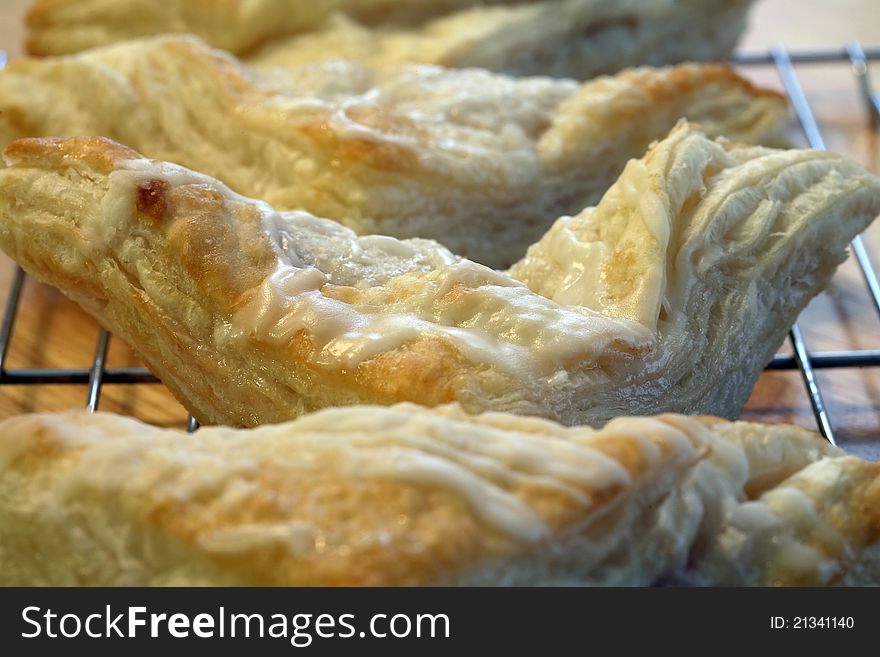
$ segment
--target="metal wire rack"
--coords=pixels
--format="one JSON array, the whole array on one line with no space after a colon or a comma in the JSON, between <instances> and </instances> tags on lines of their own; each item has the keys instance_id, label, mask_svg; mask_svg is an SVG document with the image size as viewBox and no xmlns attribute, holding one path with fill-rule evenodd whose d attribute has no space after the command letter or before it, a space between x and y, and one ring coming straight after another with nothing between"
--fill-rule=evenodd
<instances>
[{"instance_id":1,"label":"metal wire rack","mask_svg":"<svg viewBox=\"0 0 880 657\"><path fill-rule=\"evenodd\" d=\"M774 66L779 75L807 142L812 148L825 149L825 142L799 80L795 65L826 64L849 65L859 94L864 103L867 116L873 130L880 132L880 95L872 89L869 67L871 61L880 60L880 47L864 48L857 42L840 49L789 52L784 46L776 46L767 52L741 54L732 60L732 64L745 67ZM100 330L91 367L87 369L7 369L6 362L25 276L18 267L12 279L0 329L0 385L87 384L86 408L90 411L98 410L103 384L159 384L159 380L144 368L107 368L106 359L111 337L104 329ZM798 323L789 332L793 354L778 354L768 366L767 370L800 370L820 433L832 444L836 444L834 431L816 374L818 369L880 367L880 349L872 349L826 352L811 352ZM875 309L880 317L880 282L861 237L856 237L851 246ZM188 431L194 432L199 426L191 415L188 421ZM6 63L5 53L0 50L0 69Z\"/></svg>"}]
</instances>

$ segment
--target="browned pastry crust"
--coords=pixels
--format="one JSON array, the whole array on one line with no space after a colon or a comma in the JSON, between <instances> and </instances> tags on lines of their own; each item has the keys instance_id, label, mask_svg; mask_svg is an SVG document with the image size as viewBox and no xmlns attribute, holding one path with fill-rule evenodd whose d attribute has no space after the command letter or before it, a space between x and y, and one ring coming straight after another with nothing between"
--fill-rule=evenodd
<instances>
[{"instance_id":1,"label":"browned pastry crust","mask_svg":"<svg viewBox=\"0 0 880 657\"><path fill-rule=\"evenodd\" d=\"M26 46L28 52L39 56L67 54L134 38L167 33L189 33L198 35L213 45L238 54L245 54L280 37L318 29L336 12L342 12L366 26L379 24L403 26L423 23L431 18L478 4L520 4L533 0L324 0L315 3L302 0L131 0L124 2L116 0L35 0L28 10L25 19L28 30Z\"/></svg>"}]
</instances>

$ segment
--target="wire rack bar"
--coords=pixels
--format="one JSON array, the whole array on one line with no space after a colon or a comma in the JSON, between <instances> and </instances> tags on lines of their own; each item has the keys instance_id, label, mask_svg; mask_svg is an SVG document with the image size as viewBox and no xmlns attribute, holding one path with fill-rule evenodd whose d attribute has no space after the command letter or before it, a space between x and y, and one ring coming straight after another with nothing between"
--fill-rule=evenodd
<instances>
[{"instance_id":1,"label":"wire rack bar","mask_svg":"<svg viewBox=\"0 0 880 657\"><path fill-rule=\"evenodd\" d=\"M109 345L110 336L108 332L102 328L99 333L93 364L89 374L88 391L86 407L91 412L96 411L100 400L101 388L105 372L106 357Z\"/></svg>"},{"instance_id":2,"label":"wire rack bar","mask_svg":"<svg viewBox=\"0 0 880 657\"><path fill-rule=\"evenodd\" d=\"M797 64L810 64L837 63L848 58L849 54L847 48L831 49L800 50L789 54L790 61ZM740 53L731 58L731 63L738 65L775 65L776 61L772 50L767 52L749 53ZM865 61L880 60L880 47L871 47L862 50Z\"/></svg>"},{"instance_id":3,"label":"wire rack bar","mask_svg":"<svg viewBox=\"0 0 880 657\"><path fill-rule=\"evenodd\" d=\"M22 368L3 372L0 383L11 385L46 385L61 384L84 385L89 384L91 369ZM863 350L855 351L811 352L811 360L814 369L829 369L875 367L880 366L880 350ZM102 385L149 384L157 384L161 381L145 368L105 368L103 372ZM768 370L793 370L798 368L793 355L778 354L767 367Z\"/></svg>"},{"instance_id":4,"label":"wire rack bar","mask_svg":"<svg viewBox=\"0 0 880 657\"><path fill-rule=\"evenodd\" d=\"M794 349L794 356L796 364L802 375L820 432L831 444L836 446L836 441L822 393L816 375L812 360L799 326L795 323L790 334L790 339Z\"/></svg>"},{"instance_id":5,"label":"wire rack bar","mask_svg":"<svg viewBox=\"0 0 880 657\"><path fill-rule=\"evenodd\" d=\"M3 372L2 383L12 385L32 385L63 384L84 385L89 383L92 369L72 369L42 368L38 369L24 368ZM155 384L161 382L149 370L138 368L105 368L101 379L102 385L113 384Z\"/></svg>"},{"instance_id":6,"label":"wire rack bar","mask_svg":"<svg viewBox=\"0 0 880 657\"><path fill-rule=\"evenodd\" d=\"M868 61L867 55L861 45L857 42L852 42L847 47L847 53L851 63L853 72L856 77L861 94L869 113L870 119L874 128L880 127L880 95L874 92L869 72Z\"/></svg>"},{"instance_id":7,"label":"wire rack bar","mask_svg":"<svg viewBox=\"0 0 880 657\"><path fill-rule=\"evenodd\" d=\"M24 271L18 266L16 266L11 285L2 323L0 326L0 382L3 382L3 378L7 353L10 345L14 322L19 304L25 276Z\"/></svg>"},{"instance_id":8,"label":"wire rack bar","mask_svg":"<svg viewBox=\"0 0 880 657\"><path fill-rule=\"evenodd\" d=\"M829 369L875 367L880 366L880 350L863 350L859 351L811 352L810 358L813 369ZM798 369L797 361L794 355L788 355L778 354L768 365L766 369L771 370L789 370Z\"/></svg>"}]
</instances>

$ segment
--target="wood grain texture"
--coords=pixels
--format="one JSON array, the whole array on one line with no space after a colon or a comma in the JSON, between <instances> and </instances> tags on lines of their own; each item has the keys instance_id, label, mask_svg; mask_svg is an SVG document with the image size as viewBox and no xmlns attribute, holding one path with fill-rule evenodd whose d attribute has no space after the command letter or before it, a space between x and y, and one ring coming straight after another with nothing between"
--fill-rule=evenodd
<instances>
[{"instance_id":1,"label":"wood grain texture","mask_svg":"<svg viewBox=\"0 0 880 657\"><path fill-rule=\"evenodd\" d=\"M777 42L793 48L838 47L856 38L866 45L880 46L880 4L875 0L762 0L755 9L750 30L743 42L743 50L764 50ZM29 367L88 368L94 356L97 324L53 289L27 281L8 359L8 368ZM847 65L823 65L800 66L798 72L830 149L846 153L875 171L880 171L880 135L869 129L865 112ZM827 293L813 301L800 322L811 350L880 349L880 322L854 260L846 262ZM844 447L857 454L880 459L880 369L872 368L860 370L823 370L818 376L838 438ZM763 375L743 416L747 419L768 422L791 422L816 430L811 407L798 372L774 372ZM161 385L111 385L104 388L100 409L128 414L163 426L183 426L187 414ZM72 408L85 404L86 386L0 386L0 417L31 411ZM1 0L0 5L0 46L14 56L20 53L22 34L21 18L29 0ZM141 366L136 356L118 339L111 342L109 367ZM773 67L742 69L750 77L765 85L782 88ZM14 265L0 254L0 303L5 304ZM880 225L876 225L865 234L869 252L880 265ZM874 85L880 88L880 64L874 64Z\"/></svg>"}]
</instances>

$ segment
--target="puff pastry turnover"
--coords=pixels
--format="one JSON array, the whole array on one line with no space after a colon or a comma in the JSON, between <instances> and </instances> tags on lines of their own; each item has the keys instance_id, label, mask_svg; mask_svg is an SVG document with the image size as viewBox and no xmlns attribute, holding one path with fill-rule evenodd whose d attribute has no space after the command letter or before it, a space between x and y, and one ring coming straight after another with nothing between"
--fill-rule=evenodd
<instances>
[{"instance_id":1,"label":"puff pastry turnover","mask_svg":"<svg viewBox=\"0 0 880 657\"><path fill-rule=\"evenodd\" d=\"M362 66L339 62L268 75L255 74L232 59L191 38L173 37L126 44L69 58L16 61L0 73L0 144L25 136L97 135L111 137L153 158L171 161L219 178L238 192L265 200L282 210L300 209L334 219L361 233L438 239L455 252L494 267L510 266L562 214L573 214L596 202L631 158L641 156L651 141L665 135L682 115L702 122L708 133L758 144L785 140L786 104L777 94L756 89L725 67L688 65L670 69L639 69L584 85L548 79L517 80L481 71L415 67L383 82Z\"/></svg>"},{"instance_id":2,"label":"puff pastry turnover","mask_svg":"<svg viewBox=\"0 0 880 657\"><path fill-rule=\"evenodd\" d=\"M335 13L346 15L365 25L417 25L435 17L478 5L518 5L535 0L321 0L315 3L304 0L141 0L121 2L117 0L35 0L26 15L28 52L38 55L68 54L129 39L166 33L188 33L195 34L217 47L242 55L276 38L318 29Z\"/></svg>"},{"instance_id":3,"label":"puff pastry turnover","mask_svg":"<svg viewBox=\"0 0 880 657\"><path fill-rule=\"evenodd\" d=\"M340 57L355 59L387 72L412 62L457 67L477 67L513 75L546 75L584 80L639 65L657 66L685 61L724 61L729 57L745 27L751 0L622 0L552 0L512 6L480 7L454 13L416 27L402 28L367 27L340 15L310 33L272 42L248 58L257 67L290 66Z\"/></svg>"},{"instance_id":4,"label":"puff pastry turnover","mask_svg":"<svg viewBox=\"0 0 880 657\"><path fill-rule=\"evenodd\" d=\"M856 164L829 153L801 150L781 151L712 141L684 122L641 160L632 161L598 206L559 221L508 274L457 257L435 242L357 235L337 223L302 213L276 213L269 205L239 196L214 180L174 165L144 159L129 149L100 138L18 140L5 150L9 168L0 170L0 246L38 279L54 284L138 350L152 369L202 423L253 425L281 421L323 406L411 401L431 406L458 400L468 411L497 410L548 417L569 424L600 424L614 417L671 411L736 417L760 372L807 301L827 285L850 240L880 212L880 180Z\"/></svg>"},{"instance_id":5,"label":"puff pastry turnover","mask_svg":"<svg viewBox=\"0 0 880 657\"><path fill-rule=\"evenodd\" d=\"M142 0L122 3L115 0L38 0L29 12L27 47L32 54L67 54L132 38L171 32L194 33L214 45L241 55L254 54L254 64L288 66L305 62L351 57L388 70L413 62L459 67L479 67L512 74L545 75L583 79L637 65L659 65L690 61L722 61L731 53L745 26L745 19L752 0L512 0L323 0L317 3L304 0ZM285 40L285 35L306 35Z\"/></svg>"},{"instance_id":6,"label":"puff pastry turnover","mask_svg":"<svg viewBox=\"0 0 880 657\"><path fill-rule=\"evenodd\" d=\"M754 425L672 415L614 420L600 432L503 414L469 416L456 407L429 410L403 405L327 410L291 423L250 430L207 428L194 435L151 427L117 415L72 413L15 417L0 424L0 585L524 585L644 585L668 583L710 585L841 585L880 584L880 466L846 455L800 428Z\"/></svg>"}]
</instances>

